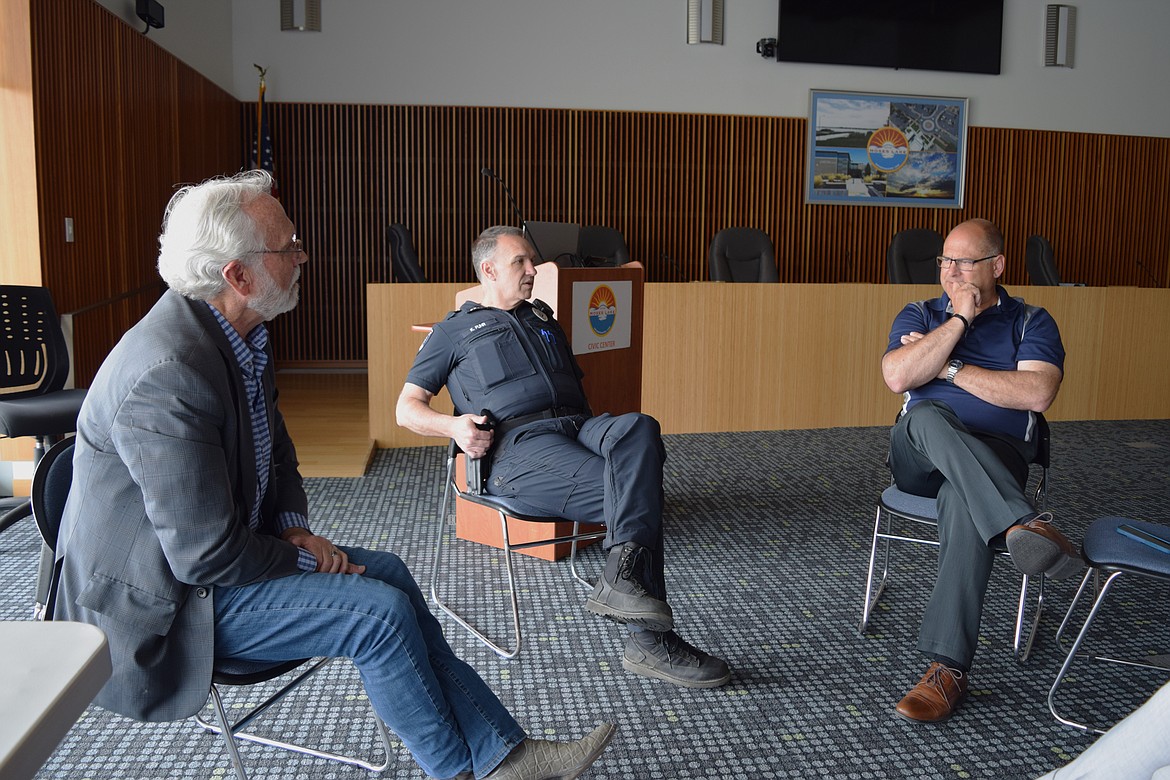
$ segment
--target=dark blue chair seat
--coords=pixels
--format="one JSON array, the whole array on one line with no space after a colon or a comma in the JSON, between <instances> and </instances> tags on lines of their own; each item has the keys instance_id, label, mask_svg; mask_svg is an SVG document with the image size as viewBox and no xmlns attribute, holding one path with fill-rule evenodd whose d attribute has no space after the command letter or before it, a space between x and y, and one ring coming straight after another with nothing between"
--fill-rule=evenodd
<instances>
[{"instance_id":1,"label":"dark blue chair seat","mask_svg":"<svg viewBox=\"0 0 1170 780\"><path fill-rule=\"evenodd\" d=\"M1063 638L1075 615L1082 597L1089 592L1091 582L1095 584L1096 595L1081 628L1071 646L1049 692L1048 703L1050 711L1059 722L1077 729L1104 734L1108 727L1092 725L1085 721L1075 720L1061 712L1057 705L1057 694L1075 660L1079 658L1115 664L1130 668L1137 667L1165 672L1170 672L1164 661L1165 655L1133 658L1122 658L1083 651L1083 645L1091 627L1116 582L1123 577L1135 577L1170 583L1170 555L1118 532L1118 527L1127 524L1163 539L1170 540L1170 526L1113 516L1098 518L1090 526L1084 538L1083 553L1089 567L1082 580L1057 633L1057 639L1063 649Z\"/></svg>"},{"instance_id":2,"label":"dark blue chair seat","mask_svg":"<svg viewBox=\"0 0 1170 780\"><path fill-rule=\"evenodd\" d=\"M1084 556L1089 565L1104 570L1117 570L1149 576L1158 576L1170 578L1170 555L1119 533L1117 529L1123 524L1132 526L1158 537L1170 539L1170 527L1158 524L1120 517L1104 517L1095 521L1087 531L1083 545Z\"/></svg>"}]
</instances>

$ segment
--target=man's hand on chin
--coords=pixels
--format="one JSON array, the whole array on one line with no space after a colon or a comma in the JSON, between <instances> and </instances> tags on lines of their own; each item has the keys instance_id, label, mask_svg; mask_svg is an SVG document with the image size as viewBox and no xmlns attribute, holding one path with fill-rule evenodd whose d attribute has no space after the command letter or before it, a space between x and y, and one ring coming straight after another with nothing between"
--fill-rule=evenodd
<instances>
[{"instance_id":1,"label":"man's hand on chin","mask_svg":"<svg viewBox=\"0 0 1170 780\"><path fill-rule=\"evenodd\" d=\"M978 310L982 302L980 289L970 282L962 281L949 282L944 282L944 288L950 300L954 311L970 317Z\"/></svg>"}]
</instances>

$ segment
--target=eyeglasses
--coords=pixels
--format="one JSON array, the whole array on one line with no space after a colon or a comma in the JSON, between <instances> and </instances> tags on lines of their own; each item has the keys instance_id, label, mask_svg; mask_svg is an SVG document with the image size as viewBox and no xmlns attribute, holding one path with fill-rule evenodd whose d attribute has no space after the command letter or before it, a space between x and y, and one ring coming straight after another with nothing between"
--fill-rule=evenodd
<instances>
[{"instance_id":1,"label":"eyeglasses","mask_svg":"<svg viewBox=\"0 0 1170 780\"><path fill-rule=\"evenodd\" d=\"M303 239L299 238L295 232L290 239L290 248L274 250L264 249L266 250L253 250L248 252L248 254L274 254L297 253L303 253L305 252Z\"/></svg>"},{"instance_id":2,"label":"eyeglasses","mask_svg":"<svg viewBox=\"0 0 1170 780\"><path fill-rule=\"evenodd\" d=\"M999 256L999 253L976 259L958 258L951 258L941 255L936 257L936 263L939 268L944 268L949 267L953 264L957 264L960 270L967 271L973 269L976 264L984 261L993 259Z\"/></svg>"}]
</instances>

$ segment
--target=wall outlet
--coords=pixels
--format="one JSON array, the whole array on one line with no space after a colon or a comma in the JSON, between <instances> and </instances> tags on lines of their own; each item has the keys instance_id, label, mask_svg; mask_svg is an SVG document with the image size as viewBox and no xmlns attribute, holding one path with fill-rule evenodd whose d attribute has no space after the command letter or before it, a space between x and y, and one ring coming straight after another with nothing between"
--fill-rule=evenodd
<instances>
[{"instance_id":1,"label":"wall outlet","mask_svg":"<svg viewBox=\"0 0 1170 780\"><path fill-rule=\"evenodd\" d=\"M68 243L73 243L75 239L74 234L74 225L73 218L69 217L65 217L65 241Z\"/></svg>"}]
</instances>

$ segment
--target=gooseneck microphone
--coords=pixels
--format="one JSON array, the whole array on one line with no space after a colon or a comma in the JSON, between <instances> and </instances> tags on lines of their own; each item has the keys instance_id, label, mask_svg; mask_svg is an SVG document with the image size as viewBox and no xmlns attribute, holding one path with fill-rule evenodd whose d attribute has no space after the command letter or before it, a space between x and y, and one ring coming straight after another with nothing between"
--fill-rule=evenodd
<instances>
[{"instance_id":1,"label":"gooseneck microphone","mask_svg":"<svg viewBox=\"0 0 1170 780\"><path fill-rule=\"evenodd\" d=\"M482 175L496 181L503 189L507 195L517 217L523 227L525 221L522 213L508 185L489 167L484 166L481 170Z\"/></svg>"},{"instance_id":2,"label":"gooseneck microphone","mask_svg":"<svg viewBox=\"0 0 1170 780\"><path fill-rule=\"evenodd\" d=\"M1150 279L1154 284L1155 287L1162 287L1161 283L1151 270L1144 264L1142 263L1140 259L1135 257L1135 263Z\"/></svg>"},{"instance_id":3,"label":"gooseneck microphone","mask_svg":"<svg viewBox=\"0 0 1170 780\"><path fill-rule=\"evenodd\" d=\"M522 212L516 200L506 182L489 167L485 166L480 171L481 175L494 180L502 187L508 198L513 208L514 213L519 221L525 236L532 245L540 259L538 262L544 262L544 256L528 229Z\"/></svg>"}]
</instances>

